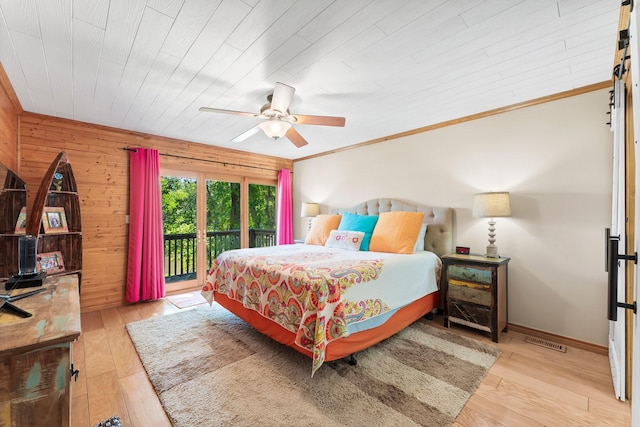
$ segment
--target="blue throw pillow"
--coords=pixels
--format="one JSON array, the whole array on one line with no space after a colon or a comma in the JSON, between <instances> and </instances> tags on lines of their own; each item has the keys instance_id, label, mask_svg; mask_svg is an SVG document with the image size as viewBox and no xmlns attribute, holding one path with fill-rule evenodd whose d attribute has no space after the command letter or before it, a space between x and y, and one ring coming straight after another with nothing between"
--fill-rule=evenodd
<instances>
[{"instance_id":1,"label":"blue throw pillow","mask_svg":"<svg viewBox=\"0 0 640 427\"><path fill-rule=\"evenodd\" d=\"M344 231L360 231L365 233L360 249L362 251L368 251L371 237L376 224L378 220L378 216L368 215L360 215L348 213L343 213L341 221L337 230Z\"/></svg>"}]
</instances>

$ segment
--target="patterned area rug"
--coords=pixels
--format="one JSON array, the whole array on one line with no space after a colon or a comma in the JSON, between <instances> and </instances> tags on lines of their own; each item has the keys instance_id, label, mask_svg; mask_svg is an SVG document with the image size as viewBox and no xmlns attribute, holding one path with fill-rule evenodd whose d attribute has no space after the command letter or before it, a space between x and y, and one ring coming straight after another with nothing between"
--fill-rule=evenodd
<instances>
[{"instance_id":1,"label":"patterned area rug","mask_svg":"<svg viewBox=\"0 0 640 427\"><path fill-rule=\"evenodd\" d=\"M498 348L429 326L431 322L423 319L374 347L357 354L358 366L352 366L343 361L326 362L311 378L311 360L288 347L277 343L257 332L243 321L216 304L154 318L127 324L127 328L150 379L170 419L175 426L271 426L294 425L317 426L450 426L500 353Z\"/></svg>"}]
</instances>

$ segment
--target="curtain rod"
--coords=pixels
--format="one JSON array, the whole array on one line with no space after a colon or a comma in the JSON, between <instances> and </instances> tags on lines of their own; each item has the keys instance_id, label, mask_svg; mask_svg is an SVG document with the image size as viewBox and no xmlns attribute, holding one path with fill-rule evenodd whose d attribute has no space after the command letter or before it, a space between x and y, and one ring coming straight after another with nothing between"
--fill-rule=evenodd
<instances>
[{"instance_id":1,"label":"curtain rod","mask_svg":"<svg viewBox=\"0 0 640 427\"><path fill-rule=\"evenodd\" d=\"M231 166L236 166L246 168L250 168L262 170L275 171L279 171L279 169L265 168L265 167L246 165L234 163L226 162L215 160L201 159L197 159L190 157L171 154L165 153L158 153L162 156L171 157L188 160L195 160L207 162L220 164L224 166L230 165ZM126 147L123 150L137 153L138 149ZM290 172L293 173L293 171Z\"/></svg>"}]
</instances>

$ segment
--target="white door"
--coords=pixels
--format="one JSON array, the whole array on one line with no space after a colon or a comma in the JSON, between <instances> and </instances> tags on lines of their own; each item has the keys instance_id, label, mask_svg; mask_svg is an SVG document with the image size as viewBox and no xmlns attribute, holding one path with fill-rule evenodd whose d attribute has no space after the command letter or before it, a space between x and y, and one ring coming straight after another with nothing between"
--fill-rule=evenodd
<instances>
[{"instance_id":1,"label":"white door","mask_svg":"<svg viewBox=\"0 0 640 427\"><path fill-rule=\"evenodd\" d=\"M637 7L632 8L630 23L631 47L631 62L635 65L631 68L633 85L632 90L632 98L637 107L633 109L634 137L635 141L638 141L640 134L640 90L637 83L640 82L640 59L638 43L640 42L638 20ZM631 388L632 394L631 398L632 414L632 426L640 426L640 326L638 323L638 316L634 314L632 325L633 329L632 342L632 371ZM635 197L635 218L634 249L637 254L639 250L640 232L640 197ZM637 170L640 166L640 147L635 143L635 188L640 190L640 175ZM636 263L634 273L634 301L637 301L638 289L638 285L640 270Z\"/></svg>"},{"instance_id":2,"label":"white door","mask_svg":"<svg viewBox=\"0 0 640 427\"><path fill-rule=\"evenodd\" d=\"M612 109L611 125L614 136L613 159L612 219L611 236L619 236L619 253L624 253L626 240L625 235L625 130L624 122L625 118L625 96L624 81L617 80L614 87L614 105ZM610 321L608 345L609 349L609 357L615 394L618 399L625 401L625 310L617 307L617 321ZM626 266L624 261L618 261L618 283L611 286L617 286L618 301L625 301L626 291L625 270ZM614 257L617 254L609 254Z\"/></svg>"}]
</instances>

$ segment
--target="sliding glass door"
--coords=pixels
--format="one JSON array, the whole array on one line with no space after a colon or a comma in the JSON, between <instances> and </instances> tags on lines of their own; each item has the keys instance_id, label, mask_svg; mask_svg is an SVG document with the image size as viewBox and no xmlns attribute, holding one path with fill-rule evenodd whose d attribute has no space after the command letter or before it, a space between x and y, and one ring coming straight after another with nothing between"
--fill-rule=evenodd
<instances>
[{"instance_id":1,"label":"sliding glass door","mask_svg":"<svg viewBox=\"0 0 640 427\"><path fill-rule=\"evenodd\" d=\"M249 236L248 247L259 247L274 246L276 243L276 185L267 183L248 183L248 224Z\"/></svg>"},{"instance_id":2,"label":"sliding glass door","mask_svg":"<svg viewBox=\"0 0 640 427\"><path fill-rule=\"evenodd\" d=\"M198 277L197 259L199 251L197 240L198 232L198 174L180 171L163 171L161 173L162 214L163 220L164 244L165 286L168 293L196 286Z\"/></svg>"},{"instance_id":3,"label":"sliding glass door","mask_svg":"<svg viewBox=\"0 0 640 427\"><path fill-rule=\"evenodd\" d=\"M228 176L215 176L203 173L163 170L161 180L163 211L165 263L165 281L168 294L183 290L199 288L203 283L214 258L224 251L246 247L262 247L275 245L276 197L276 183L268 180L253 180L248 178Z\"/></svg>"},{"instance_id":4,"label":"sliding glass door","mask_svg":"<svg viewBox=\"0 0 640 427\"><path fill-rule=\"evenodd\" d=\"M206 197L205 225L202 229L206 230L204 237L204 242L206 257L203 261L204 269L209 268L213 259L226 250L242 248L241 205L241 183L212 179L206 179L205 187Z\"/></svg>"}]
</instances>

